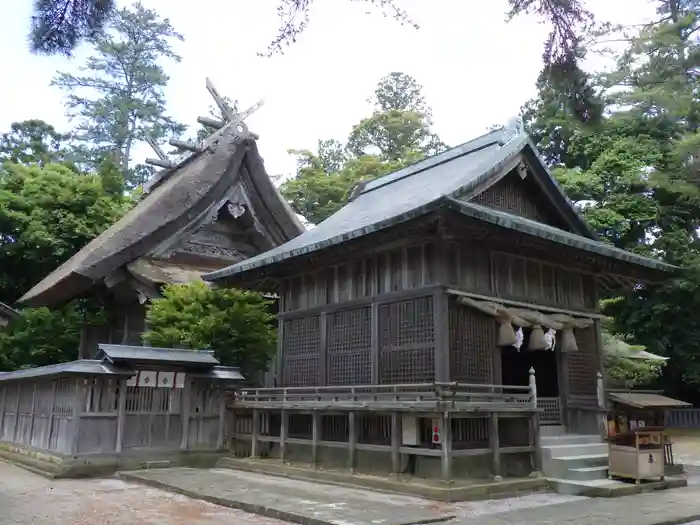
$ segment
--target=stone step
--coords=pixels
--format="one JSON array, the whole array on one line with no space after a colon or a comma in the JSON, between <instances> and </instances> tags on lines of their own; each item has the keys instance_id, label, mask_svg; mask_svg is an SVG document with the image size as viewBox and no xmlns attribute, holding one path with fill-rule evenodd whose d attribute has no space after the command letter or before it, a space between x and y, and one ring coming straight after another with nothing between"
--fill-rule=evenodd
<instances>
[{"instance_id":1,"label":"stone step","mask_svg":"<svg viewBox=\"0 0 700 525\"><path fill-rule=\"evenodd\" d=\"M608 479L608 466L596 466L592 467L583 467L570 469L566 473L566 479L574 481L590 481L604 479Z\"/></svg>"},{"instance_id":2,"label":"stone step","mask_svg":"<svg viewBox=\"0 0 700 525\"><path fill-rule=\"evenodd\" d=\"M562 436L566 434L566 428L562 425L541 425L540 430L541 436L546 437Z\"/></svg>"},{"instance_id":3,"label":"stone step","mask_svg":"<svg viewBox=\"0 0 700 525\"><path fill-rule=\"evenodd\" d=\"M543 456L546 456L550 458L564 458L574 456L585 456L603 454L607 456L608 452L608 443L589 443L587 444L567 444L543 446L542 449Z\"/></svg>"},{"instance_id":4,"label":"stone step","mask_svg":"<svg viewBox=\"0 0 700 525\"><path fill-rule=\"evenodd\" d=\"M548 436L541 436L541 446L543 447L547 446L571 444L586 444L601 443L601 438L597 435L575 434L564 434L566 435Z\"/></svg>"},{"instance_id":5,"label":"stone step","mask_svg":"<svg viewBox=\"0 0 700 525\"><path fill-rule=\"evenodd\" d=\"M569 471L580 468L597 467L608 467L608 455L607 454L595 454L572 456L557 458L552 458L544 460L544 474L548 477L559 477L563 478L567 477Z\"/></svg>"},{"instance_id":6,"label":"stone step","mask_svg":"<svg viewBox=\"0 0 700 525\"><path fill-rule=\"evenodd\" d=\"M675 488L687 486L687 480L683 478L667 478L662 481L652 481L640 484L631 483L605 479L600 480L582 481L575 481L558 478L546 478L550 486L557 493L569 495L577 495L593 497L618 497L671 488Z\"/></svg>"}]
</instances>

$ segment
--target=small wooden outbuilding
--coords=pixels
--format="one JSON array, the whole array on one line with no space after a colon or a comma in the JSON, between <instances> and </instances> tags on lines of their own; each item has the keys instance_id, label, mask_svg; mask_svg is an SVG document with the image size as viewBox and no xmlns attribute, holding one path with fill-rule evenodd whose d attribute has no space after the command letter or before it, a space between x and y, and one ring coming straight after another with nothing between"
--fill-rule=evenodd
<instances>
[{"instance_id":1,"label":"small wooden outbuilding","mask_svg":"<svg viewBox=\"0 0 700 525\"><path fill-rule=\"evenodd\" d=\"M224 449L225 402L224 390L243 381L243 377L237 368L221 366L211 352L167 349L101 344L96 358L16 371L0 374L0 451L26 455L37 452L50 457L52 463L65 465L67 471L78 462L82 468L88 465L106 465L117 468L135 457L145 460L164 457L173 462L179 461L182 455L197 452L212 452Z\"/></svg>"}]
</instances>

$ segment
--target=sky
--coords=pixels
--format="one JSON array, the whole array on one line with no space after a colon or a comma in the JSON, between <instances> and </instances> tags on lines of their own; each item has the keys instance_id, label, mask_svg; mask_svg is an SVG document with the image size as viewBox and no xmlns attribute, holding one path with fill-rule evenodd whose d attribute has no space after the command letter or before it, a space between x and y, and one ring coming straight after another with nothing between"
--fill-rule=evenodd
<instances>
[{"instance_id":1,"label":"sky","mask_svg":"<svg viewBox=\"0 0 700 525\"><path fill-rule=\"evenodd\" d=\"M168 18L186 40L173 46L183 58L180 63L164 63L171 80L166 91L170 115L195 128L197 115L205 115L212 101L204 85L208 76L221 94L239 100L242 109L263 98L266 104L247 121L251 130L260 135L259 147L269 173L286 178L294 173L295 163L288 149L314 149L319 139L335 138L344 142L353 125L372 112L367 100L380 78L394 70L410 74L424 86L424 94L433 111L434 129L448 145L455 146L516 115L524 102L535 94L535 83L542 66L541 54L548 27L532 16L522 16L506 23L507 0L395 0L421 28L406 27L376 11L368 13L366 2L342 0L315 0L307 30L284 54L269 58L258 56L274 38L279 24L275 0L143 0L143 4ZM75 71L91 50L81 47L73 58L31 56L27 42L32 0L0 0L0 47L3 51L3 79L0 83L0 133L14 122L33 118L45 120L63 132L70 130L70 122L65 116L62 93L49 83L57 71ZM589 0L596 16L617 22L636 22L650 9L648 0ZM137 157L153 156L147 147L137 150ZM121 7L132 2L117 0Z\"/></svg>"}]
</instances>

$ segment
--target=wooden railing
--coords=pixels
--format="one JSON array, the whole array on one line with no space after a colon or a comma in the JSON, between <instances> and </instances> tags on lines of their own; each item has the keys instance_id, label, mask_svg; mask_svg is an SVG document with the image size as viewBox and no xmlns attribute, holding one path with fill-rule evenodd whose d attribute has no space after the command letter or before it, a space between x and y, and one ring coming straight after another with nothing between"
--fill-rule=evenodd
<instances>
[{"instance_id":1,"label":"wooden railing","mask_svg":"<svg viewBox=\"0 0 700 525\"><path fill-rule=\"evenodd\" d=\"M496 411L532 411L536 409L536 395L529 386L519 386L436 382L415 384L375 385L307 387L274 388L264 388L239 391L234 395L234 406L239 408L301 410L307 409L314 410L324 409L343 410L392 411L433 411L437 412L481 410Z\"/></svg>"}]
</instances>

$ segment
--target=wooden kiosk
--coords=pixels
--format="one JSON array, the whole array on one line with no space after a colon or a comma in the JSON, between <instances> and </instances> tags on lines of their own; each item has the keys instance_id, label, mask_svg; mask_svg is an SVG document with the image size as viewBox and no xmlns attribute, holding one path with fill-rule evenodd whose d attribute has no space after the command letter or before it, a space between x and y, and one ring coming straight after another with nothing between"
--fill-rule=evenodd
<instances>
[{"instance_id":1,"label":"wooden kiosk","mask_svg":"<svg viewBox=\"0 0 700 525\"><path fill-rule=\"evenodd\" d=\"M634 429L608 438L609 444L609 476L634 479L637 484L646 479L658 478L663 481L665 477L664 452L665 427L639 427Z\"/></svg>"}]
</instances>

